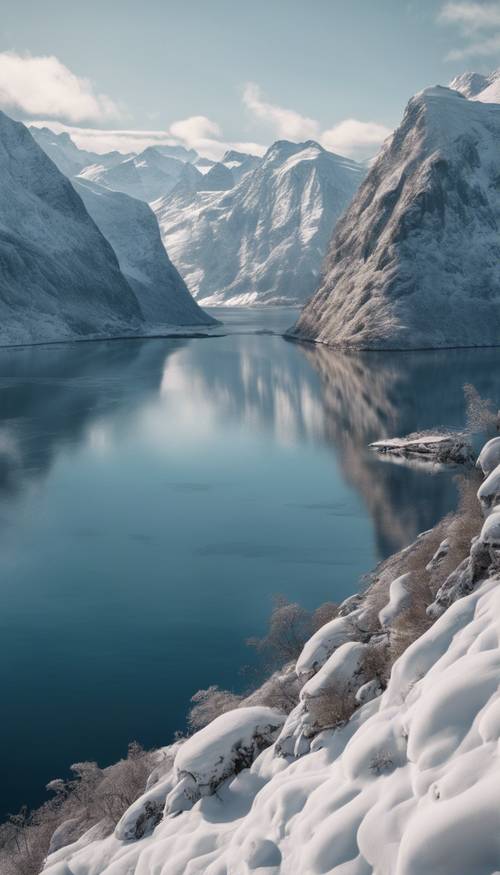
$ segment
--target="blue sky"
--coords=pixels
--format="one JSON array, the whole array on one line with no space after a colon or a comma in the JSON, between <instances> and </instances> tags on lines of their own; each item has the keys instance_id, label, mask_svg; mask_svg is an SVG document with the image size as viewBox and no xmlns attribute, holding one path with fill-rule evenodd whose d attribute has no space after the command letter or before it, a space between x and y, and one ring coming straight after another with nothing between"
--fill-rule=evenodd
<instances>
[{"instance_id":1,"label":"blue sky","mask_svg":"<svg viewBox=\"0 0 500 875\"><path fill-rule=\"evenodd\" d=\"M163 139L176 139L215 155L227 144L247 144L264 147L278 137L302 139L312 136L340 152L358 157L375 152L378 143L398 122L409 96L427 85L446 84L453 75L466 69L487 71L500 65L500 2L444 2L440 0L336 0L176 0L89 0L82 6L63 0L3 0L0 27L0 106L20 119L37 119L81 129L75 133L81 145L94 145L98 151L117 145L123 150Z\"/></svg>"}]
</instances>

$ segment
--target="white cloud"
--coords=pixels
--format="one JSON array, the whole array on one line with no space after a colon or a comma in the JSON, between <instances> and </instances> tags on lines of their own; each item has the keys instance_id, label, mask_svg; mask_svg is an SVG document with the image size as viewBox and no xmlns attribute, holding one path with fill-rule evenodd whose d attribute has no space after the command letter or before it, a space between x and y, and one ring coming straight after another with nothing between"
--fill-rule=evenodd
<instances>
[{"instance_id":1,"label":"white cloud","mask_svg":"<svg viewBox=\"0 0 500 875\"><path fill-rule=\"evenodd\" d=\"M96 93L90 80L77 76L54 56L41 56L21 55L14 52L0 52L0 106L33 117L47 116L56 119L63 119L72 123L87 121L101 122L117 118L121 113L115 102L105 94Z\"/></svg>"},{"instance_id":2,"label":"white cloud","mask_svg":"<svg viewBox=\"0 0 500 875\"><path fill-rule=\"evenodd\" d=\"M330 129L323 132L320 138L321 144L329 150L353 157L363 158L371 156L376 152L383 142L392 132L390 128L375 122L363 122L353 118L344 120Z\"/></svg>"},{"instance_id":3,"label":"white cloud","mask_svg":"<svg viewBox=\"0 0 500 875\"><path fill-rule=\"evenodd\" d=\"M446 56L446 60L455 61L471 57L486 57L496 55L500 50L500 2L489 3L473 2L446 2L441 9L438 18L440 23L452 26L458 29L460 35L465 41L464 45L450 51Z\"/></svg>"},{"instance_id":4,"label":"white cloud","mask_svg":"<svg viewBox=\"0 0 500 875\"><path fill-rule=\"evenodd\" d=\"M262 98L261 91L255 83L247 83L243 93L243 102L255 117L271 124L275 137L297 140L315 139L328 149L350 157L361 159L372 156L391 132L387 126L371 121L367 122L354 119L346 119L329 129L322 131L319 122L311 118L305 117L292 110L273 105Z\"/></svg>"},{"instance_id":5,"label":"white cloud","mask_svg":"<svg viewBox=\"0 0 500 875\"><path fill-rule=\"evenodd\" d=\"M446 2L440 11L439 16L440 21L458 25L467 32L469 29L476 30L487 29L491 27L496 27L500 28L500 4L496 3L462 2Z\"/></svg>"},{"instance_id":6,"label":"white cloud","mask_svg":"<svg viewBox=\"0 0 500 875\"><path fill-rule=\"evenodd\" d=\"M293 110L287 109L274 105L263 100L260 88L254 83L249 82L245 87L243 94L243 102L256 118L271 124L278 138L297 140L317 139L319 132L319 124L315 120L301 115Z\"/></svg>"}]
</instances>

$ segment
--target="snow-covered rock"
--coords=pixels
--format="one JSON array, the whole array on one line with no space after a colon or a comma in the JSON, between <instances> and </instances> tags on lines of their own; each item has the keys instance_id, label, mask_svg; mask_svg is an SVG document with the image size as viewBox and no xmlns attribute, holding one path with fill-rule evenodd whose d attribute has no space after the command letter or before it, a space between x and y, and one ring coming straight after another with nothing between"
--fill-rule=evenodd
<instances>
[{"instance_id":1,"label":"snow-covered rock","mask_svg":"<svg viewBox=\"0 0 500 875\"><path fill-rule=\"evenodd\" d=\"M372 449L389 457L394 457L433 466L438 465L452 465L473 464L475 457L472 446L467 438L458 434L422 434L417 437L401 438L393 438L377 441L370 444Z\"/></svg>"},{"instance_id":2,"label":"snow-covered rock","mask_svg":"<svg viewBox=\"0 0 500 875\"><path fill-rule=\"evenodd\" d=\"M121 270L137 297L145 321L150 325L208 325L216 322L199 307L190 294L183 280L171 262L162 243L156 219L148 204L120 192L112 191L87 180L76 177L73 181L74 187L82 199L88 212L102 233L111 244L118 259Z\"/></svg>"},{"instance_id":3,"label":"snow-covered rock","mask_svg":"<svg viewBox=\"0 0 500 875\"><path fill-rule=\"evenodd\" d=\"M396 618L410 606L411 602L411 592L408 585L411 579L411 573L405 573L393 581L390 586L389 595L389 601L379 613L379 617L380 625L384 628L390 627Z\"/></svg>"},{"instance_id":4,"label":"snow-covered rock","mask_svg":"<svg viewBox=\"0 0 500 875\"><path fill-rule=\"evenodd\" d=\"M484 514L488 514L496 505L500 503L500 464L494 468L481 485L478 490L477 496Z\"/></svg>"},{"instance_id":5,"label":"snow-covered rock","mask_svg":"<svg viewBox=\"0 0 500 875\"><path fill-rule=\"evenodd\" d=\"M363 640L365 633L358 625L356 621L359 616L360 611L354 611L345 616L337 617L317 630L306 643L296 663L296 672L299 677L307 677L317 672L326 662L334 651L342 645L353 640Z\"/></svg>"},{"instance_id":6,"label":"snow-covered rock","mask_svg":"<svg viewBox=\"0 0 500 875\"><path fill-rule=\"evenodd\" d=\"M476 466L481 469L484 475L487 476L500 464L500 437L496 437L488 441L483 447L477 460Z\"/></svg>"},{"instance_id":7,"label":"snow-covered rock","mask_svg":"<svg viewBox=\"0 0 500 875\"><path fill-rule=\"evenodd\" d=\"M174 760L174 771L176 783L166 800L166 813L176 813L189 807L201 797L212 795L223 781L245 768L249 767L260 752L274 741L285 720L285 715L271 708L260 706L239 708L221 715L182 744Z\"/></svg>"},{"instance_id":8,"label":"snow-covered rock","mask_svg":"<svg viewBox=\"0 0 500 875\"><path fill-rule=\"evenodd\" d=\"M244 173L236 186L223 193L197 192L179 189L151 204L159 220L163 241L172 260L183 276L193 294L202 305L235 305L303 302L313 291L317 283L322 259L336 221L347 206L364 174L364 169L359 164L328 152L314 142L297 144L281 141L274 144L255 167ZM230 152L225 161L225 170L236 160Z\"/></svg>"},{"instance_id":9,"label":"snow-covered rock","mask_svg":"<svg viewBox=\"0 0 500 875\"><path fill-rule=\"evenodd\" d=\"M0 344L27 343L95 335L114 336L139 329L143 319L137 298L121 272L115 253L87 212L82 200L65 177L37 144L25 126L0 113Z\"/></svg>"},{"instance_id":10,"label":"snow-covered rock","mask_svg":"<svg viewBox=\"0 0 500 875\"><path fill-rule=\"evenodd\" d=\"M334 687L346 693L353 690L353 684L357 690L362 682L356 683L355 678L359 675L365 656L367 645L356 641L348 641L337 648L315 675L306 682L301 691L300 698L303 702L318 696Z\"/></svg>"},{"instance_id":11,"label":"snow-covered rock","mask_svg":"<svg viewBox=\"0 0 500 875\"><path fill-rule=\"evenodd\" d=\"M295 337L342 347L374 349L404 349L497 345L500 337L500 189L497 182L500 176L500 105L465 99L458 91L437 87L425 90L410 101L401 124L377 158L344 217L336 227L319 287L290 333Z\"/></svg>"}]
</instances>

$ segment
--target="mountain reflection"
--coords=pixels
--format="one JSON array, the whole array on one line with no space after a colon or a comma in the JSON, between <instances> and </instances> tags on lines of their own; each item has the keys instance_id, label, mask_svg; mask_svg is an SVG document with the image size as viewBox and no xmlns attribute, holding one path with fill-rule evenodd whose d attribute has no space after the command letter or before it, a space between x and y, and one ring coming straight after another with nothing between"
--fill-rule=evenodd
<instances>
[{"instance_id":1,"label":"mountain reflection","mask_svg":"<svg viewBox=\"0 0 500 875\"><path fill-rule=\"evenodd\" d=\"M95 422L104 416L129 416L144 399L157 393L166 359L171 353L180 349L184 342L175 340L169 344L161 341L127 341L67 344L4 349L0 350L0 494L13 495L47 472L62 449L81 441Z\"/></svg>"},{"instance_id":2,"label":"mountain reflection","mask_svg":"<svg viewBox=\"0 0 500 875\"><path fill-rule=\"evenodd\" d=\"M233 418L253 429L270 429L278 441L287 444L300 441L314 441L331 446L347 480L362 498L372 518L379 556L385 556L407 544L455 506L456 486L452 472L431 472L388 464L368 450L368 444L377 438L406 434L422 429L441 426L462 427L465 419L463 384L472 381L482 395L495 396L494 374L499 352L495 350L472 350L400 353L343 354L323 347L285 342L282 338L259 338L247 336L227 339L228 343L190 345L187 350L167 362L162 382L162 392L167 396L174 390L189 401L203 418L215 422Z\"/></svg>"}]
</instances>

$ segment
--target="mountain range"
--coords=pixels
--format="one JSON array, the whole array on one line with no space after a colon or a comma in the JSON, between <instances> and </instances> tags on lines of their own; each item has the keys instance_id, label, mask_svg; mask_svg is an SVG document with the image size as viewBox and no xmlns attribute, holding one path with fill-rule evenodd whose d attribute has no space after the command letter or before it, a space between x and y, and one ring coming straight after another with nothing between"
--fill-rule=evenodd
<instances>
[{"instance_id":1,"label":"mountain range","mask_svg":"<svg viewBox=\"0 0 500 875\"><path fill-rule=\"evenodd\" d=\"M313 292L317 283L321 264L336 221L349 203L365 173L362 165L327 151L315 142L296 143L280 140L271 146L260 162L242 176L235 186L226 191L206 192L185 185L176 187L169 195L151 203L158 219L164 244L197 300L203 305L295 304L304 302ZM237 152L225 155L226 168L242 158ZM248 156L244 156L243 166L248 165Z\"/></svg>"}]
</instances>

